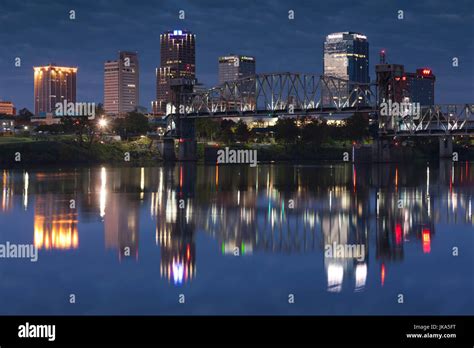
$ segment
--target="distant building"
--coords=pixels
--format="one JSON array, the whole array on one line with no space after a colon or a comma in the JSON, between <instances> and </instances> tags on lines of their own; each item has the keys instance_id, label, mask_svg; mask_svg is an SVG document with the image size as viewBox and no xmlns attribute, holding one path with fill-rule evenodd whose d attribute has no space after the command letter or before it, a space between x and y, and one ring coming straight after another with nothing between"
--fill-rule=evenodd
<instances>
[{"instance_id":1,"label":"distant building","mask_svg":"<svg viewBox=\"0 0 474 348\"><path fill-rule=\"evenodd\" d=\"M434 87L436 78L431 69L425 68L418 68L415 73L406 72L403 65L399 64L389 64L385 63L376 65L377 83L379 102L391 100L393 102L405 102L420 103L421 106L434 105Z\"/></svg>"},{"instance_id":2,"label":"distant building","mask_svg":"<svg viewBox=\"0 0 474 348\"><path fill-rule=\"evenodd\" d=\"M118 60L112 61L108 61L104 63L104 109L106 114L110 116L123 117L129 112L133 111L138 107L139 99L139 65L137 53L120 51Z\"/></svg>"},{"instance_id":3,"label":"distant building","mask_svg":"<svg viewBox=\"0 0 474 348\"><path fill-rule=\"evenodd\" d=\"M379 103L383 102L383 101L387 102L390 100L393 102L403 102L406 95L406 78L404 68L404 66L400 64L390 64L384 63L382 64L377 64L375 68L377 77L377 87L378 89L377 94L379 99Z\"/></svg>"},{"instance_id":4,"label":"distant building","mask_svg":"<svg viewBox=\"0 0 474 348\"><path fill-rule=\"evenodd\" d=\"M324 45L324 75L335 77L353 82L366 83L370 83L369 70L369 44L366 36L359 33L351 32L340 32L327 35ZM348 90L341 93L336 93L336 87L330 86L324 89L326 93L322 103L329 104L336 102L342 105L347 101L352 86L348 85L346 86L339 86L338 92L343 89Z\"/></svg>"},{"instance_id":5,"label":"distant building","mask_svg":"<svg viewBox=\"0 0 474 348\"><path fill-rule=\"evenodd\" d=\"M160 66L156 70L156 101L152 102L153 113L165 113L167 104L174 101L173 87L183 92L192 92L196 74L195 57L195 34L184 30L172 30L164 33L160 35Z\"/></svg>"},{"instance_id":6,"label":"distant building","mask_svg":"<svg viewBox=\"0 0 474 348\"><path fill-rule=\"evenodd\" d=\"M416 69L416 73L406 73L406 89L410 102L418 103L422 106L434 105L434 92L435 82L436 78L431 69L425 68Z\"/></svg>"},{"instance_id":7,"label":"distant building","mask_svg":"<svg viewBox=\"0 0 474 348\"><path fill-rule=\"evenodd\" d=\"M218 76L219 84L223 84L224 82L233 81L249 76L255 75L256 67L256 63L255 58L250 56L234 55L227 56L219 57Z\"/></svg>"},{"instance_id":8,"label":"distant building","mask_svg":"<svg viewBox=\"0 0 474 348\"><path fill-rule=\"evenodd\" d=\"M12 116L16 115L16 110L13 103L10 101L0 101L0 115L7 115Z\"/></svg>"},{"instance_id":9,"label":"distant building","mask_svg":"<svg viewBox=\"0 0 474 348\"><path fill-rule=\"evenodd\" d=\"M15 125L14 120L13 118L6 116L1 116L0 114L0 134L6 134L13 133Z\"/></svg>"},{"instance_id":10,"label":"distant building","mask_svg":"<svg viewBox=\"0 0 474 348\"><path fill-rule=\"evenodd\" d=\"M74 103L76 102L76 89L77 67L61 67L51 64L47 66L34 67L34 95L35 115L43 115L54 112L56 103L61 103L65 100Z\"/></svg>"}]
</instances>

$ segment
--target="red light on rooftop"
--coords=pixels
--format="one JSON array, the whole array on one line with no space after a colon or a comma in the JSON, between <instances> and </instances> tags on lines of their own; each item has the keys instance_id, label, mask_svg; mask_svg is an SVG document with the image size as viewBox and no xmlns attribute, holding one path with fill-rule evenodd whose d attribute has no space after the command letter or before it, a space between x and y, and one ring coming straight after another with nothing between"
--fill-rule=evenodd
<instances>
[{"instance_id":1,"label":"red light on rooftop","mask_svg":"<svg viewBox=\"0 0 474 348\"><path fill-rule=\"evenodd\" d=\"M431 75L431 70L429 69L423 69L422 71L422 75L426 76Z\"/></svg>"}]
</instances>

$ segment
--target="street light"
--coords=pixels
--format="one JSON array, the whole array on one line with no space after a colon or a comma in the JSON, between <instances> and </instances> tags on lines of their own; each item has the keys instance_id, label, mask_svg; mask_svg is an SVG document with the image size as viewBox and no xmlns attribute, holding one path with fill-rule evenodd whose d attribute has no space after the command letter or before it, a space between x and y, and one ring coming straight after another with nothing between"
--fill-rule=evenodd
<instances>
[{"instance_id":1,"label":"street light","mask_svg":"<svg viewBox=\"0 0 474 348\"><path fill-rule=\"evenodd\" d=\"M108 121L104 118L103 118L99 120L98 123L98 124L100 128L104 128L108 125Z\"/></svg>"}]
</instances>

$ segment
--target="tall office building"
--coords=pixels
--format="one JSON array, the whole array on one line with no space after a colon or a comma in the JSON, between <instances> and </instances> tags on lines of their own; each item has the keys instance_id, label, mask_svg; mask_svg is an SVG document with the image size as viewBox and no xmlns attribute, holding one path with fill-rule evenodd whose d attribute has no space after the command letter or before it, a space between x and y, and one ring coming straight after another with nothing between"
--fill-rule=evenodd
<instances>
[{"instance_id":1,"label":"tall office building","mask_svg":"<svg viewBox=\"0 0 474 348\"><path fill-rule=\"evenodd\" d=\"M238 55L231 55L227 56L219 57L219 67L218 72L219 84L223 84L225 82L237 80L249 76L255 75L255 69L256 63L254 57Z\"/></svg>"},{"instance_id":2,"label":"tall office building","mask_svg":"<svg viewBox=\"0 0 474 348\"><path fill-rule=\"evenodd\" d=\"M195 34L184 30L175 30L166 32L160 35L160 66L156 70L156 84L157 90L156 97L156 101L152 104L154 113L165 113L167 103L172 102L174 97L172 88L182 86L181 92L192 92L195 82Z\"/></svg>"},{"instance_id":3,"label":"tall office building","mask_svg":"<svg viewBox=\"0 0 474 348\"><path fill-rule=\"evenodd\" d=\"M120 51L118 60L112 61L108 61L104 63L104 110L108 116L124 117L129 112L133 111L137 108L139 101L139 65L137 53L133 52Z\"/></svg>"},{"instance_id":4,"label":"tall office building","mask_svg":"<svg viewBox=\"0 0 474 348\"><path fill-rule=\"evenodd\" d=\"M431 69L425 68L416 69L416 73L406 73L406 93L409 98L410 102L418 103L422 106L434 105L434 87L436 78Z\"/></svg>"},{"instance_id":5,"label":"tall office building","mask_svg":"<svg viewBox=\"0 0 474 348\"><path fill-rule=\"evenodd\" d=\"M369 70L369 44L366 36L359 33L351 32L340 32L327 35L324 45L324 75L336 77L345 80L362 83L370 83ZM329 87L329 92L333 93L326 94L326 98L332 98L332 100L328 99L322 101L328 104L336 100L342 104L347 101L351 86L345 86L346 92L336 95L334 87Z\"/></svg>"},{"instance_id":6,"label":"tall office building","mask_svg":"<svg viewBox=\"0 0 474 348\"><path fill-rule=\"evenodd\" d=\"M61 67L51 64L47 66L34 67L34 95L35 115L44 115L54 112L56 103L61 103L65 100L74 103L76 102L76 87L77 67Z\"/></svg>"}]
</instances>

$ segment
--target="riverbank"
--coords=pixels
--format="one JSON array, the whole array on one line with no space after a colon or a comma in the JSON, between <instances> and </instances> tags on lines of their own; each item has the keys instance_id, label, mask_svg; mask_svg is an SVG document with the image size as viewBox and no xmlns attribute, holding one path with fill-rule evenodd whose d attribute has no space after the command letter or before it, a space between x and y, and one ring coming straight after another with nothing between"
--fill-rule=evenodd
<instances>
[{"instance_id":1,"label":"riverbank","mask_svg":"<svg viewBox=\"0 0 474 348\"><path fill-rule=\"evenodd\" d=\"M151 146L151 141L147 139L141 139L136 141L126 142L117 142L109 143L95 142L91 144L85 142L81 143L75 140L56 139L52 140L19 141L15 142L10 140L0 142L0 166L5 167L33 165L49 165L53 164L68 165L102 164L114 164L127 166L144 165L151 165L161 161L161 157L157 150Z\"/></svg>"},{"instance_id":2,"label":"riverbank","mask_svg":"<svg viewBox=\"0 0 474 348\"><path fill-rule=\"evenodd\" d=\"M90 165L107 164L117 166L151 166L163 161L156 143L147 138L141 138L137 140L106 143L100 142L87 143L87 142L80 143L74 138L61 137L39 140L30 138L10 137L0 137L0 166L4 168L43 165ZM335 143L317 146L306 144L245 144L227 145L232 148L251 149L257 151L257 158L259 163L279 162L291 162L295 163L312 162L351 162L354 154L356 162L372 162L372 148L371 144L358 145L353 148L351 144L345 143ZM415 160L435 160L439 159L437 144L432 143L421 146L406 146L402 144L391 146L391 162L409 162ZM458 154L458 160L474 160L474 147L469 147L454 145L453 151ZM198 143L197 148L197 162L215 163L215 159L206 156L206 149L210 147L204 143ZM219 145L223 149L226 145Z\"/></svg>"}]
</instances>

